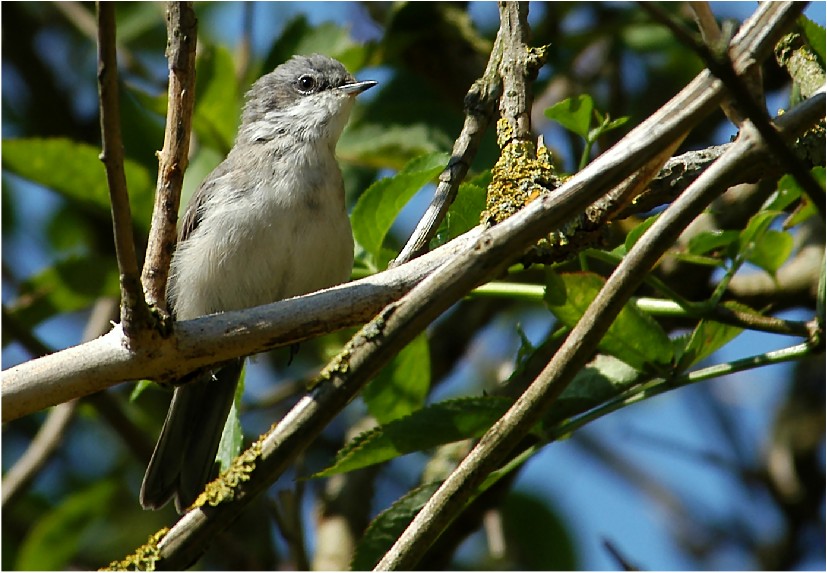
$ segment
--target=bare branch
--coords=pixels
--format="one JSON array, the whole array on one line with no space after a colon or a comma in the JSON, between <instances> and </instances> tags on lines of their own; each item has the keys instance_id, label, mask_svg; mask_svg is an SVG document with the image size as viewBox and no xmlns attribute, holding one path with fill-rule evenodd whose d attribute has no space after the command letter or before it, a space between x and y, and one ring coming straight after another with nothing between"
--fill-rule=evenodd
<instances>
[{"instance_id":1,"label":"bare branch","mask_svg":"<svg viewBox=\"0 0 827 573\"><path fill-rule=\"evenodd\" d=\"M157 566L173 568L189 565L202 553L209 540L288 467L290 461L310 443L343 406L349 402L378 369L432 320L474 287L497 275L538 239L596 200L600 195L618 184L660 152L667 143L680 136L718 106L723 96L722 86L708 72L703 72L660 110L553 193L540 197L514 216L484 231L472 245L420 283L397 303L393 303L358 333L341 354L326 370L325 381L319 384L275 427L238 458L240 466L208 486L209 495L180 519L163 538L157 548ZM759 10L763 25L752 29L743 42L748 48L766 56L778 34L796 15L789 5L772 4ZM426 548L467 499L467 489L450 511L444 514L436 530L418 520L399 542L409 544L418 529L428 538L418 537L399 560L400 552L392 553L379 567L402 566L415 562L417 551ZM529 426L518 425L510 439L518 438ZM446 500L442 497L427 515L438 515L432 511ZM482 476L492 469L490 465L480 470ZM588 344L596 344L600 334Z\"/></svg>"},{"instance_id":2,"label":"bare branch","mask_svg":"<svg viewBox=\"0 0 827 573\"><path fill-rule=\"evenodd\" d=\"M205 366L299 342L346 327L361 324L373 317L384 306L397 299L441 265L474 243L482 230L476 228L451 242L407 264L364 279L322 291L260 307L178 322L173 335L131 349L126 346L121 326L93 341L15 366L3 372L2 387L3 423L77 397L93 393L123 382L145 378L159 380L177 377Z\"/></svg>"},{"instance_id":3,"label":"bare branch","mask_svg":"<svg viewBox=\"0 0 827 573\"><path fill-rule=\"evenodd\" d=\"M690 1L689 5L693 13L704 43L712 50L723 46L730 39L724 37L713 14L710 6L707 1ZM740 126L744 118L743 114L739 110L733 103L731 99L726 99L722 104L722 109L725 114L734 125ZM750 79L752 83L752 87L757 88L756 93L761 93L760 82L760 73L756 74L750 74Z\"/></svg>"},{"instance_id":4,"label":"bare branch","mask_svg":"<svg viewBox=\"0 0 827 573\"><path fill-rule=\"evenodd\" d=\"M499 137L502 130L498 128L498 139L501 147L513 139L526 141L531 139L530 113L531 103L529 84L530 80L529 75L531 66L539 67L539 61L534 61L529 51L528 41L529 31L527 20L528 14L528 2L500 1L499 5L500 9L501 30L503 35L503 54L498 71L503 81L503 88L499 106L500 114L503 122L507 123L507 139Z\"/></svg>"},{"instance_id":5,"label":"bare branch","mask_svg":"<svg viewBox=\"0 0 827 573\"><path fill-rule=\"evenodd\" d=\"M824 196L825 191L802 162L791 149L781 138L770 122L766 108L759 105L755 94L740 76L752 69L755 63L737 70L734 66L735 62L730 52L723 47L718 50L711 50L704 44L695 40L683 27L652 2L639 4L657 21L665 26L683 43L694 50L702 59L710 71L718 77L724 84L739 108L748 118L773 150L773 158L784 166L787 171L792 174L820 211L823 219L825 214Z\"/></svg>"},{"instance_id":6,"label":"bare branch","mask_svg":"<svg viewBox=\"0 0 827 573\"><path fill-rule=\"evenodd\" d=\"M8 472L3 476L2 485L2 505L4 509L18 497L31 483L37 475L39 471L61 444L67 428L73 419L79 403L77 399L58 405L50 413L21 458L17 460Z\"/></svg>"},{"instance_id":7,"label":"bare branch","mask_svg":"<svg viewBox=\"0 0 827 573\"><path fill-rule=\"evenodd\" d=\"M116 50L114 3L98 2L98 79L100 102L100 120L102 139L102 151L100 157L105 166L111 202L111 210L117 259L120 273L121 301L121 321L128 338L140 331L142 325L148 323L148 310L141 289L124 168L124 157L121 133Z\"/></svg>"},{"instance_id":8,"label":"bare branch","mask_svg":"<svg viewBox=\"0 0 827 573\"><path fill-rule=\"evenodd\" d=\"M501 32L498 32L483 77L474 82L465 97L465 111L466 115L462 130L454 145L449 163L440 175L434 197L401 252L391 263L391 267L400 265L424 253L456 196L458 188L468 171L493 114L496 101L501 91L501 81L498 72L502 58L503 46Z\"/></svg>"},{"instance_id":9,"label":"bare branch","mask_svg":"<svg viewBox=\"0 0 827 573\"><path fill-rule=\"evenodd\" d=\"M159 168L154 209L142 279L148 303L162 309L166 309L165 289L167 284L170 262L175 247L177 219L184 174L188 164L188 159L192 116L195 94L195 62L197 31L197 21L191 2L169 2L167 8L168 47L167 52L169 73L168 106L163 150L159 153Z\"/></svg>"},{"instance_id":10,"label":"bare branch","mask_svg":"<svg viewBox=\"0 0 827 573\"><path fill-rule=\"evenodd\" d=\"M730 150L695 182L655 223L636 244L613 274L551 361L517 402L483 437L478 444L423 508L377 566L376 570L411 569L422 554L464 507L489 474L496 469L559 395L592 354L603 335L645 274L697 214L701 212L719 191L732 183L743 163L767 157L767 151L754 129L744 129L736 152ZM759 21L766 16L764 28L773 28L776 34L768 40L776 39L797 13L788 4L777 11L763 6L752 20ZM602 162L610 150L571 180L577 179ZM629 135L634 134L662 112L664 108ZM765 55L772 42L758 52ZM628 136L615 147L624 146ZM717 104L720 100L721 93L719 85Z\"/></svg>"}]
</instances>

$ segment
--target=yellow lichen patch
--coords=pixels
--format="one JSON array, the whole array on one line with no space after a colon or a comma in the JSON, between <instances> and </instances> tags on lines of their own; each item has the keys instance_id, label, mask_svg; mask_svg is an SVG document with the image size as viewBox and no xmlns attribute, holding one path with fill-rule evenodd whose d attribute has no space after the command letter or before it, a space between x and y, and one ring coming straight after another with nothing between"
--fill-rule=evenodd
<instances>
[{"instance_id":1,"label":"yellow lichen patch","mask_svg":"<svg viewBox=\"0 0 827 573\"><path fill-rule=\"evenodd\" d=\"M514 214L539 196L559 186L561 182L553 167L549 150L542 143L535 149L533 142L512 138L512 129L506 120L500 119L498 123L498 140L505 143L501 151L500 156L492 171L492 180L488 188L486 210L483 214L483 222L499 223Z\"/></svg>"},{"instance_id":2,"label":"yellow lichen patch","mask_svg":"<svg viewBox=\"0 0 827 573\"><path fill-rule=\"evenodd\" d=\"M334 376L338 374L345 374L349 371L350 347L346 346L334 359L330 361L314 379L307 385L309 390L311 390L323 382L329 381Z\"/></svg>"},{"instance_id":3,"label":"yellow lichen patch","mask_svg":"<svg viewBox=\"0 0 827 573\"><path fill-rule=\"evenodd\" d=\"M158 545L168 532L170 528L163 528L148 538L148 542L140 547L133 553L127 556L123 560L111 562L108 567L100 570L105 571L154 571L156 562L160 557Z\"/></svg>"},{"instance_id":4,"label":"yellow lichen patch","mask_svg":"<svg viewBox=\"0 0 827 573\"><path fill-rule=\"evenodd\" d=\"M264 437L263 435L247 449L234 459L229 468L225 471L215 480L207 485L204 490L194 502L193 507L205 505L216 506L223 502L234 499L238 486L250 479L250 473L255 469L257 460L261 456Z\"/></svg>"},{"instance_id":5,"label":"yellow lichen patch","mask_svg":"<svg viewBox=\"0 0 827 573\"><path fill-rule=\"evenodd\" d=\"M481 220L482 224L493 224L501 222L516 213L531 202L548 192L552 192L564 182L565 178L557 175L550 150L540 140L536 146L530 141L514 137L513 128L507 120L501 118L497 124L498 141L501 147L500 157L492 170L492 180L488 187L486 209L482 214ZM527 266L536 262L550 262L563 259L570 255L570 237L576 234L580 227L580 219L576 218L537 242L521 260Z\"/></svg>"}]
</instances>

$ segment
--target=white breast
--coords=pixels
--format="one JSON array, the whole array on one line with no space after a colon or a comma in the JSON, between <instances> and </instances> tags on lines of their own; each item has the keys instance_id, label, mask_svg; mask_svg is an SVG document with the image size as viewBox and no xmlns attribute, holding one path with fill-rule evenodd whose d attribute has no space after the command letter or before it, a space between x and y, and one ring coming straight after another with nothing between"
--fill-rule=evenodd
<instances>
[{"instance_id":1,"label":"white breast","mask_svg":"<svg viewBox=\"0 0 827 573\"><path fill-rule=\"evenodd\" d=\"M282 157L277 165L265 162L255 167L277 173L274 178L263 172L250 179L260 181L259 185L240 193L217 193L211 198L201 222L189 238L178 246L171 267L170 302L174 305L176 317L180 320L217 312L252 307L311 292L346 281L350 276L353 260L353 242L351 229L345 208L341 177L331 150L326 152L300 155L313 160L301 163L290 157ZM320 177L323 172L335 176Z\"/></svg>"}]
</instances>

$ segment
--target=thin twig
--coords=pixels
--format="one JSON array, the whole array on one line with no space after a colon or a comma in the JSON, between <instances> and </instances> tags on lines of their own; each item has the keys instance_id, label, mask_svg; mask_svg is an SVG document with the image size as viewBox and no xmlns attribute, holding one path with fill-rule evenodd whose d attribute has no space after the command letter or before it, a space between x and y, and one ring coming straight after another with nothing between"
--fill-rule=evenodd
<instances>
[{"instance_id":1,"label":"thin twig","mask_svg":"<svg viewBox=\"0 0 827 573\"><path fill-rule=\"evenodd\" d=\"M705 44L714 50L716 46L721 46L722 42L726 42L729 38L724 38L712 11L708 1L690 1L688 4L692 11L697 25ZM731 99L725 99L721 106L724 113L734 125L740 126L744 118L743 114L733 104ZM760 75L758 78L750 78L755 80L760 79Z\"/></svg>"},{"instance_id":2,"label":"thin twig","mask_svg":"<svg viewBox=\"0 0 827 573\"><path fill-rule=\"evenodd\" d=\"M52 409L44 422L22 456L14 464L3 477L2 484L2 505L4 509L24 492L37 476L41 469L62 443L66 430L74 417L79 401L76 399L59 405Z\"/></svg>"},{"instance_id":3,"label":"thin twig","mask_svg":"<svg viewBox=\"0 0 827 573\"><path fill-rule=\"evenodd\" d=\"M531 139L530 111L531 107L531 99L529 87L529 48L528 44L529 30L527 21L528 13L528 2L499 1L501 28L503 39L503 53L498 70L503 82L503 88L499 106L502 121L507 123L506 138L498 138L501 147L513 140L527 141Z\"/></svg>"},{"instance_id":4,"label":"thin twig","mask_svg":"<svg viewBox=\"0 0 827 573\"><path fill-rule=\"evenodd\" d=\"M772 158L784 166L814 202L823 219L825 216L825 191L802 162L782 139L769 120L766 109L759 106L755 98L755 94L746 85L734 68L730 53L727 49L712 50L692 36L684 27L654 3L642 2L638 4L651 15L653 19L667 27L679 40L697 53L711 72L722 81L739 107L746 115L773 151Z\"/></svg>"},{"instance_id":5,"label":"thin twig","mask_svg":"<svg viewBox=\"0 0 827 573\"><path fill-rule=\"evenodd\" d=\"M744 129L740 139L743 143L735 152L726 154L699 178L655 223L636 244L605 285L549 364L509 411L485 434L478 444L423 508L377 566L375 570L409 569L415 566L420 556L467 504L469 499L516 445L539 420L589 358L605 332L648 270L682 231L734 177L748 154L755 156L762 147L754 131ZM777 31L790 23L790 18L782 15L772 19ZM758 14L768 15L773 11L762 8ZM788 15L795 12L785 5Z\"/></svg>"},{"instance_id":6,"label":"thin twig","mask_svg":"<svg viewBox=\"0 0 827 573\"><path fill-rule=\"evenodd\" d=\"M19 498L32 483L40 471L61 445L79 404L79 398L58 405L53 408L22 456L16 461L3 478L1 486L3 507ZM83 340L91 340L109 329L110 322L117 309L116 301L106 298L97 300L83 334ZM4 327L10 321L18 331L24 330L28 334L19 339L30 353L37 355L45 355L54 351L32 333L17 324L15 319L7 314L4 307L3 312Z\"/></svg>"},{"instance_id":7,"label":"thin twig","mask_svg":"<svg viewBox=\"0 0 827 573\"><path fill-rule=\"evenodd\" d=\"M382 365L429 322L475 286L498 274L531 244L595 200L603 192L622 181L659 151L667 141L682 134L717 106L723 94L720 83L703 71L698 77L664 107L551 194L539 198L511 218L484 231L473 247L459 254L412 290L406 297L388 307L359 333L343 355L327 369L329 378L307 396L271 431L241 457L254 460L255 468L245 474L246 481L239 481L232 497L214 501L216 505L195 507L165 534L158 548L156 566L179 567L189 564L203 552L206 543L278 476ZM790 24L798 12L788 4L771 4L759 8L756 26L750 28L743 39L744 49L766 57L781 30ZM822 109L807 108L809 120ZM823 105L823 97L813 103ZM793 109L787 116L798 115Z\"/></svg>"},{"instance_id":8,"label":"thin twig","mask_svg":"<svg viewBox=\"0 0 827 573\"><path fill-rule=\"evenodd\" d=\"M97 2L98 30L98 81L100 101L100 122L102 138L102 150L100 157L106 169L110 198L116 253L120 275L121 305L121 321L128 341L133 335L137 335L150 319L141 288L124 167L124 156L121 132L117 66L114 4L106 2Z\"/></svg>"},{"instance_id":9,"label":"thin twig","mask_svg":"<svg viewBox=\"0 0 827 573\"><path fill-rule=\"evenodd\" d=\"M142 279L148 303L158 308L166 309L165 287L167 283L170 263L176 240L176 226L184 175L188 164L191 125L195 94L195 61L197 30L197 20L191 2L169 2L167 8L168 47L167 52L169 73L168 106L163 150L159 153L159 167L152 221Z\"/></svg>"},{"instance_id":10,"label":"thin twig","mask_svg":"<svg viewBox=\"0 0 827 573\"><path fill-rule=\"evenodd\" d=\"M454 145L448 164L440 175L434 197L401 252L391 263L391 267L400 265L422 254L437 231L456 195L460 184L467 173L479 147L482 137L492 118L502 85L498 71L502 58L503 46L501 32L498 32L483 76L472 85L465 97L465 111L466 115L462 130Z\"/></svg>"}]
</instances>

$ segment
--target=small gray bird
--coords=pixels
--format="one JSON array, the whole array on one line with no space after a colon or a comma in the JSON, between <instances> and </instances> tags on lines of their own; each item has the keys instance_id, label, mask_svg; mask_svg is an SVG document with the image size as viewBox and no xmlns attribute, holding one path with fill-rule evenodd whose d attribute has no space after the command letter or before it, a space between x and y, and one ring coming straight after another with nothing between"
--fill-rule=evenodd
<instances>
[{"instance_id":1,"label":"small gray bird","mask_svg":"<svg viewBox=\"0 0 827 573\"><path fill-rule=\"evenodd\" d=\"M339 284L349 279L353 261L353 238L346 210L342 176L335 157L335 147L353 106L356 95L377 84L373 81L357 82L339 61L319 55L295 56L255 82L248 92L236 141L225 160L214 169L190 200L182 221L177 248L171 264L167 301L177 321L261 305ZM211 371L189 374L187 383L176 386L164 425L142 483L139 501L144 508L159 509L173 497L179 514L191 505L213 475L215 459L223 428L232 404L243 362L241 357Z\"/></svg>"}]
</instances>

